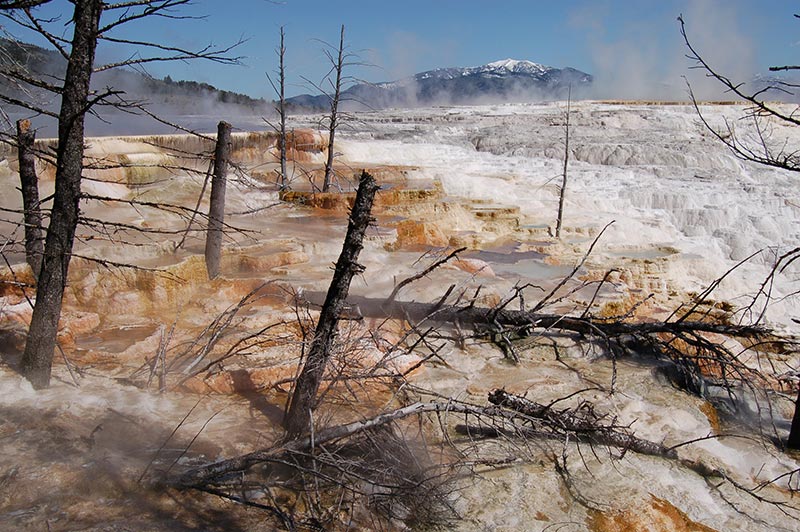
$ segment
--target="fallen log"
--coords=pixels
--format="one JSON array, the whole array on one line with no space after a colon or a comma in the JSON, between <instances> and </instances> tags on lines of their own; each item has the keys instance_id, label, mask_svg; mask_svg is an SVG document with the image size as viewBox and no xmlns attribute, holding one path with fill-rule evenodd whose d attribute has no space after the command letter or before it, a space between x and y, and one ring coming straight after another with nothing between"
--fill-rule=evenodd
<instances>
[{"instance_id":1,"label":"fallen log","mask_svg":"<svg viewBox=\"0 0 800 532\"><path fill-rule=\"evenodd\" d=\"M557 438L561 440L566 436L576 441L588 441L592 444L598 444L646 455L661 457L671 460L707 479L718 478L756 499L776 506L784 510L796 510L785 502L769 499L757 493L762 486L750 488L730 477L725 471L698 460L682 458L677 454L676 449L692 441L669 447L634 436L627 428L608 423L603 424L601 416L594 415L592 408L557 410L496 389L488 398L495 406L484 407L457 402L418 402L374 417L329 428L312 435L285 442L276 446L189 470L171 482L172 486L181 489L196 489L225 497L230 494L212 487L230 474L241 474L255 465L271 463L284 464L292 454L303 454L330 443L341 440L406 417L428 413L454 413L474 416L479 424L466 426L465 434L528 438ZM513 454L510 459L504 459L497 462L507 464L520 458Z\"/></svg>"},{"instance_id":2,"label":"fallen log","mask_svg":"<svg viewBox=\"0 0 800 532\"><path fill-rule=\"evenodd\" d=\"M493 326L520 329L551 329L607 338L664 333L678 334L695 333L713 333L741 337L755 337L769 333L770 329L755 325L740 325L702 321L669 321L639 322L599 318L591 316L575 316L483 307L471 305L457 306L428 303L393 301L387 299L358 296L349 296L347 300L349 307L364 317L405 319L417 323L428 321L439 323L457 324L462 327L485 328ZM321 305L325 293L306 291L303 296L311 305Z\"/></svg>"},{"instance_id":3,"label":"fallen log","mask_svg":"<svg viewBox=\"0 0 800 532\"><path fill-rule=\"evenodd\" d=\"M710 385L730 390L742 384L768 386L770 379L756 367L744 363L740 352L709 335L719 335L739 340L748 339L745 343L755 345L780 343L791 344L794 340L777 338L769 328L758 325L744 325L720 322L679 319L672 321L636 321L617 318L599 318L587 314L569 315L508 309L506 304L491 308L468 305L445 305L442 300L436 303L403 302L385 299L350 296L347 301L349 312L364 317L401 319L410 322L417 328L425 324L447 324L459 331L472 329L477 336L488 336L515 362L520 362L514 348L513 340L535 335L566 334L579 335L578 341L595 339L604 347L612 359L635 354L648 356L669 363L674 369L674 385L696 395L703 396ZM321 296L320 292L305 292L304 297L310 304L317 304Z\"/></svg>"},{"instance_id":4,"label":"fallen log","mask_svg":"<svg viewBox=\"0 0 800 532\"><path fill-rule=\"evenodd\" d=\"M439 402L418 402L411 405L381 414L375 417L332 427L307 436L290 440L274 447L259 450L233 458L220 461L187 471L180 476L173 484L179 487L188 488L202 486L231 473L243 472L259 463L273 462L286 454L309 451L316 447L351 436L357 433L383 425L409 416L430 412L450 412L467 414L484 415L492 413L495 409L490 410L461 403Z\"/></svg>"},{"instance_id":5,"label":"fallen log","mask_svg":"<svg viewBox=\"0 0 800 532\"><path fill-rule=\"evenodd\" d=\"M595 443L616 447L624 451L630 450L640 454L670 458L678 458L675 450L664 445L637 437L631 433L628 427L616 425L613 420L609 423L604 423L604 417L595 413L592 407L557 410L522 397L508 393L504 390L496 389L489 394L489 402L497 406L512 410L528 417L541 420L553 431L561 433L574 433L577 438L587 438Z\"/></svg>"},{"instance_id":6,"label":"fallen log","mask_svg":"<svg viewBox=\"0 0 800 532\"><path fill-rule=\"evenodd\" d=\"M174 486L182 488L196 488L208 485L230 474L243 472L258 464L276 462L293 453L301 453L410 416L433 412L471 415L483 421L484 425L497 427L498 432L525 437L548 437L558 433L574 433L577 440L582 435L592 435L595 442L643 454L675 458L675 451L660 444L641 439L610 425L603 426L586 418L580 421L570 420L566 410L559 412L498 389L488 397L495 406L485 407L458 402L419 402L366 419L331 427L311 435L287 441L275 446L202 466L185 472L173 482ZM520 417L544 420L547 429L534 433L524 430L518 430Z\"/></svg>"}]
</instances>

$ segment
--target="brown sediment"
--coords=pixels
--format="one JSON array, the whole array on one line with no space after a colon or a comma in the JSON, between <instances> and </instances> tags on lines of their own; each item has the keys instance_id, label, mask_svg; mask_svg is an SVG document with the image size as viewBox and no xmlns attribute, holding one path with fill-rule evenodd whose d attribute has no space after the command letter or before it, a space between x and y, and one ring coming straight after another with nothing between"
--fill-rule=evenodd
<instances>
[{"instance_id":1,"label":"brown sediment","mask_svg":"<svg viewBox=\"0 0 800 532\"><path fill-rule=\"evenodd\" d=\"M446 247L449 243L449 238L437 223L412 220L402 220L396 224L397 237L394 243L390 243L386 245L386 249L390 250L426 248L435 247Z\"/></svg>"},{"instance_id":2,"label":"brown sediment","mask_svg":"<svg viewBox=\"0 0 800 532\"><path fill-rule=\"evenodd\" d=\"M715 407L711 403L707 401L703 401L699 407L700 411L705 415L708 420L712 430L713 434L721 434L721 425L719 415Z\"/></svg>"},{"instance_id":3,"label":"brown sediment","mask_svg":"<svg viewBox=\"0 0 800 532\"><path fill-rule=\"evenodd\" d=\"M287 155L287 159L299 162L309 162L313 160L314 155L319 154L327 149L327 141L325 137L318 132L308 129L297 129L287 133L286 139ZM273 152L277 158L279 158L277 134L276 133L275 145Z\"/></svg>"},{"instance_id":4,"label":"brown sediment","mask_svg":"<svg viewBox=\"0 0 800 532\"><path fill-rule=\"evenodd\" d=\"M657 497L651 494L649 504L645 503L640 507L604 512L592 509L588 511L586 522L588 528L593 532L624 532L635 531L666 532L716 532L715 529L694 521L684 512L668 501Z\"/></svg>"},{"instance_id":5,"label":"brown sediment","mask_svg":"<svg viewBox=\"0 0 800 532\"><path fill-rule=\"evenodd\" d=\"M459 258L451 264L447 265L451 268L456 268L467 273L483 277L494 277L495 274L491 266L483 260L471 258Z\"/></svg>"},{"instance_id":6,"label":"brown sediment","mask_svg":"<svg viewBox=\"0 0 800 532\"><path fill-rule=\"evenodd\" d=\"M408 179L408 174L415 167L393 166L384 166L376 167L363 165L358 167L370 173L382 187L375 196L374 213L379 214L392 207L403 205L431 203L442 199L443 193L438 184L412 184ZM324 173L324 169L316 167L306 169L306 180L295 183L291 190L282 191L280 196L283 201L314 208L339 211L348 211L351 207L356 193L351 187L356 181L349 181L350 176L358 175L352 167L335 167L334 171L337 176L342 176L341 190L323 193L319 191Z\"/></svg>"},{"instance_id":7,"label":"brown sediment","mask_svg":"<svg viewBox=\"0 0 800 532\"><path fill-rule=\"evenodd\" d=\"M620 298L609 301L603 304L595 314L599 318L615 318L624 316L632 318L636 318L647 314L649 308L645 305L640 305L642 299L629 293Z\"/></svg>"},{"instance_id":8,"label":"brown sediment","mask_svg":"<svg viewBox=\"0 0 800 532\"><path fill-rule=\"evenodd\" d=\"M213 393L227 395L266 391L274 387L277 383L290 381L297 371L296 364L285 363L266 368L239 368L198 375L189 379L180 386L182 390L192 393L201 394Z\"/></svg>"}]
</instances>

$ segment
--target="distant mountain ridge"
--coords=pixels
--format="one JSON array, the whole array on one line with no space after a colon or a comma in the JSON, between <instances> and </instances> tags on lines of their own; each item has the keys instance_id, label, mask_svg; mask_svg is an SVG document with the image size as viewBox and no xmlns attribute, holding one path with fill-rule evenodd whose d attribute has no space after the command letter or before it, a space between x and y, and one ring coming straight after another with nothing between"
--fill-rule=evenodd
<instances>
[{"instance_id":1,"label":"distant mountain ridge","mask_svg":"<svg viewBox=\"0 0 800 532\"><path fill-rule=\"evenodd\" d=\"M372 84L362 83L351 86L342 92L342 101L352 107L372 108L407 107L446 104L474 104L496 102L512 102L566 98L567 87L572 87L574 93L578 93L592 85L593 78L590 74L568 67L561 69L525 60L506 59L475 67L459 68L441 68L424 72L400 80ZM306 94L287 99L287 103L296 110L320 111L328 108L330 99L327 95L311 95Z\"/></svg>"},{"instance_id":2,"label":"distant mountain ridge","mask_svg":"<svg viewBox=\"0 0 800 532\"><path fill-rule=\"evenodd\" d=\"M123 99L145 103L151 111L169 119L179 119L189 127L195 127L193 123L186 124L185 116L216 115L218 120L227 116L262 115L271 113L271 103L263 99L256 99L244 94L219 89L207 83L180 80L176 82L168 76L158 79L130 69L119 68L97 73L92 77L92 88L97 90L109 87L124 91ZM58 84L66 70L66 61L59 53L31 44L0 37L0 66L4 69L21 69L51 83ZM8 96L26 101L34 101L36 105L54 112L58 111L59 100L57 96L35 87L21 87L9 78L0 75L0 90ZM149 119L124 114L124 121L118 120L118 125L109 125L90 117L88 129L90 134L105 134L123 131L127 134L160 131L159 126ZM47 117L37 117L35 123L45 134L54 135L56 130ZM30 116L30 111L20 110L8 105L11 118ZM100 110L104 113L115 113L113 109L106 107ZM203 129L212 130L208 124L203 124Z\"/></svg>"}]
</instances>

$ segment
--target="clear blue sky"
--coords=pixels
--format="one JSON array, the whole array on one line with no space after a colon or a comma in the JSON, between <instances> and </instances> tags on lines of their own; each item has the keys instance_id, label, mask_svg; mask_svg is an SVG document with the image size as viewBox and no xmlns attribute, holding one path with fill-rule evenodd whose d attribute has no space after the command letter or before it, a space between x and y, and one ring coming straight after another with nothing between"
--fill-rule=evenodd
<instances>
[{"instance_id":1,"label":"clear blue sky","mask_svg":"<svg viewBox=\"0 0 800 532\"><path fill-rule=\"evenodd\" d=\"M242 37L248 40L234 52L243 56L243 66L225 66L201 62L163 64L148 68L153 75L208 82L221 88L269 98L273 96L264 75L277 69L276 49L281 24L287 33L287 63L291 94L313 91L301 80L302 76L318 82L327 70L320 40L335 43L341 23L346 26L346 45L374 67L353 69L350 74L369 81L384 81L439 67L475 66L503 58L526 59L556 67L570 66L593 74L608 83L627 89L638 83L678 83L687 65L676 19L683 12L692 40L723 69L736 75L767 70L768 65L799 63L800 20L791 15L800 12L800 3L787 1L699 0L607 1L461 0L198 0L183 12L207 17L201 20L153 20L129 25L125 35L188 47L229 44ZM70 4L57 0L48 10L59 7L68 13ZM98 53L113 57L116 52L108 46Z\"/></svg>"}]
</instances>

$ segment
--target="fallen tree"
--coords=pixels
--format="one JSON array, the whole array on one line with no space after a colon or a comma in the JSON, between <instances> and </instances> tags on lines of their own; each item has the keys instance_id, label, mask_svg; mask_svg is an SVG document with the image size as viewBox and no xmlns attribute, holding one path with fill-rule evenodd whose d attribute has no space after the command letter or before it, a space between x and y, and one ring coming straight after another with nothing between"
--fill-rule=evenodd
<instances>
[{"instance_id":1,"label":"fallen tree","mask_svg":"<svg viewBox=\"0 0 800 532\"><path fill-rule=\"evenodd\" d=\"M767 483L750 486L732 477L725 469L701 460L680 456L678 449L716 436L678 443L672 446L638 437L629 425L620 425L614 417L597 412L593 404L582 400L574 407L559 409L544 405L496 388L487 397L492 406L482 406L454 400L420 401L367 418L326 428L314 434L294 439L256 451L189 470L168 482L171 486L181 489L195 489L270 510L292 529L294 522L290 512L236 495L255 485L268 490L265 482L286 486L286 467L298 474L309 474L319 482L331 481L334 474L343 475L336 481L343 486L348 478L347 490L374 495L376 489L389 487L392 483L378 472L379 479L367 476L359 462L367 457L351 456L359 439L373 441L381 439L381 434L404 434L398 423L407 418L412 418L411 424L423 424L425 419L437 422L445 432L450 432L450 420L464 420L465 424L454 426L456 431L469 436L470 447L488 439L501 442L501 448L493 450L494 458L474 460L457 449L458 445L447 438L455 448L451 460L427 466L422 475L417 471L408 474L406 488L424 493L429 489L428 484L440 481L444 470L455 476L458 469L466 469L469 476L473 466L502 467L531 460L512 442L539 440L554 442L565 446L585 444L619 450L612 458L619 459L629 452L663 458L714 482L716 489L724 482L747 496L779 508L789 517L797 519L800 513L790 498L797 490L789 483L787 500L772 499L761 492ZM410 462L402 464L404 469L413 470L417 460L410 456ZM774 482L800 473L795 470L783 474ZM570 474L561 465L555 464L562 474ZM388 491L387 498L400 495ZM367 488L354 486L365 483L371 486Z\"/></svg>"},{"instance_id":2,"label":"fallen tree","mask_svg":"<svg viewBox=\"0 0 800 532\"><path fill-rule=\"evenodd\" d=\"M590 316L571 316L563 314L531 312L492 307L445 305L434 303L392 301L382 298L371 298L359 296L350 296L347 301L350 307L358 310L363 317L380 317L404 319L418 323L425 321L455 324L480 328L495 326L520 329L530 328L567 331L590 336L598 336L611 338L662 333L682 334L695 333L714 333L742 337L758 337L771 332L767 327L692 320L660 321L645 322L621 321L615 318L601 318ZM311 304L318 304L321 292L305 291L302 296Z\"/></svg>"},{"instance_id":3,"label":"fallen tree","mask_svg":"<svg viewBox=\"0 0 800 532\"><path fill-rule=\"evenodd\" d=\"M514 340L531 337L568 333L576 336L579 341L593 341L605 349L612 359L633 355L657 358L673 365L680 380L680 386L697 395L703 395L708 385L719 386L729 391L744 382L747 386L764 387L771 381L754 366L743 361L741 355L748 347L737 350L718 338L731 338L741 340L749 346L779 346L783 348L793 343L791 339L778 337L766 326L739 324L711 319L682 319L655 321L640 321L621 317L601 318L585 314L573 316L564 314L535 312L497 307L480 307L471 303L462 305L443 305L441 300L436 303L407 302L352 296L348 300L349 307L364 317L389 318L406 320L418 329L427 324L447 324L459 331L471 329L475 336L487 338L502 348L508 358L519 361ZM307 292L303 296L310 302L317 300L319 293Z\"/></svg>"},{"instance_id":4,"label":"fallen tree","mask_svg":"<svg viewBox=\"0 0 800 532\"><path fill-rule=\"evenodd\" d=\"M499 389L491 392L488 397L489 402L497 406L505 408L544 422L547 428L557 434L571 433L579 437L586 437L598 444L616 447L625 451L630 450L640 454L676 458L677 454L674 449L655 442L636 437L628 427L618 425L615 419L606 420L607 416L598 414L590 403L582 402L578 407L559 410L549 405L543 405Z\"/></svg>"}]
</instances>

